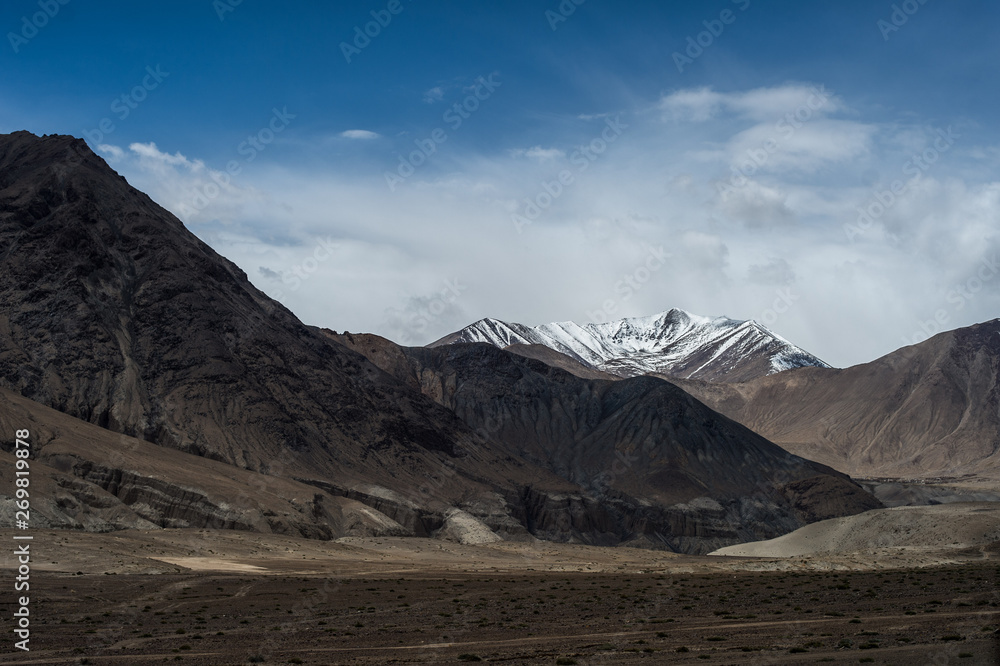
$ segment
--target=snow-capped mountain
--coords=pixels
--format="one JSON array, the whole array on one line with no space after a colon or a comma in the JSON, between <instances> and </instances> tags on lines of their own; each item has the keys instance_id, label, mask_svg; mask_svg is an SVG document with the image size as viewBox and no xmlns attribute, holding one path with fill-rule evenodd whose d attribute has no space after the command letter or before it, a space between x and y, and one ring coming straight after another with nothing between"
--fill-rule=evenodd
<instances>
[{"instance_id":1,"label":"snow-capped mountain","mask_svg":"<svg viewBox=\"0 0 1000 666\"><path fill-rule=\"evenodd\" d=\"M831 367L824 362L752 320L743 321L720 317L712 318L698 316L676 309L656 315L581 326L569 321L532 327L486 318L429 345L433 347L458 343L485 342L501 348L517 345L541 345L566 355L589 367L623 377L655 373L677 378L737 382L803 366Z\"/></svg>"}]
</instances>

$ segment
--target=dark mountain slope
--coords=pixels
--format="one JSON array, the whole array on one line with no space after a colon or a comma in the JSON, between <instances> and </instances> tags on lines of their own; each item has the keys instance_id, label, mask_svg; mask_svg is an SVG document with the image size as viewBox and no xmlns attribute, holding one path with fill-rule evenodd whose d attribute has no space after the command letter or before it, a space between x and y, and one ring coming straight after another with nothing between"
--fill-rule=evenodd
<instances>
[{"instance_id":1,"label":"dark mountain slope","mask_svg":"<svg viewBox=\"0 0 1000 666\"><path fill-rule=\"evenodd\" d=\"M410 382L418 382L424 392L459 415L465 422L499 442L508 452L573 482L614 517L607 538L665 539L674 549L698 550L717 540L753 540L813 520L875 508L880 504L848 479L826 467L792 455L736 423L720 416L669 382L650 377L608 381L583 379L544 363L512 354L483 343L401 349L377 336L337 336ZM578 539L584 531L572 524L552 527L554 538L562 528ZM401 361L405 355L411 363L408 369Z\"/></svg>"},{"instance_id":2,"label":"dark mountain slope","mask_svg":"<svg viewBox=\"0 0 1000 666\"><path fill-rule=\"evenodd\" d=\"M175 218L117 175L80 140L59 136L39 138L24 132L0 137L0 260L5 280L0 287L0 384L40 403L117 432L253 470L347 482L393 480L400 486L413 485L440 471L442 459L460 458L472 434L453 414L396 381L362 357L301 324L290 312L254 288L241 270L200 241ZM487 467L473 475L504 485L521 474L521 463L489 459ZM448 488L457 495L480 486L461 477Z\"/></svg>"}]
</instances>

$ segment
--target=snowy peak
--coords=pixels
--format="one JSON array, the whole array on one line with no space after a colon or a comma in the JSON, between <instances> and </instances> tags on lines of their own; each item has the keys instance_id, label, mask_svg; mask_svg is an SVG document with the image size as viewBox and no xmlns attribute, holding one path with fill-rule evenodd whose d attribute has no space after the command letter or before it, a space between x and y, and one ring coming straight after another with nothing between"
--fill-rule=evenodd
<instances>
[{"instance_id":1,"label":"snowy peak","mask_svg":"<svg viewBox=\"0 0 1000 666\"><path fill-rule=\"evenodd\" d=\"M826 363L777 335L753 320L735 320L724 317L701 317L676 308L656 315L581 325L571 322L561 322L532 327L490 319L483 319L430 345L483 342L502 348L514 345L542 345L568 356L592 368L625 377L655 373L677 378L732 382L743 381L794 368L808 366L829 367Z\"/></svg>"}]
</instances>

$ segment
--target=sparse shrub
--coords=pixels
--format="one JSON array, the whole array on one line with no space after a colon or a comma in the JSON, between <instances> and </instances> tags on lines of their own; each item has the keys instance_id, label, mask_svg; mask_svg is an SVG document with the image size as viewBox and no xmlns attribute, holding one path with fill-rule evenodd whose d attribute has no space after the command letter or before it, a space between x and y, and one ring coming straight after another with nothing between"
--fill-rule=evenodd
<instances>
[{"instance_id":1,"label":"sparse shrub","mask_svg":"<svg viewBox=\"0 0 1000 666\"><path fill-rule=\"evenodd\" d=\"M480 662L483 660L479 656L470 653L460 654L457 660L465 662Z\"/></svg>"}]
</instances>

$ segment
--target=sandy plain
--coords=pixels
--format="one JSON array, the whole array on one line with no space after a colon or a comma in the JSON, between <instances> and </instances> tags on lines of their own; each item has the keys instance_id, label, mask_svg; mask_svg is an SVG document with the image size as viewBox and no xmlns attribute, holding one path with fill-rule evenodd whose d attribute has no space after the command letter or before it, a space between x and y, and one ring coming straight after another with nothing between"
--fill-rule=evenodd
<instances>
[{"instance_id":1,"label":"sandy plain","mask_svg":"<svg viewBox=\"0 0 1000 666\"><path fill-rule=\"evenodd\" d=\"M32 651L5 650L0 663L35 664L444 664L482 661L510 664L998 664L1000 552L996 538L1000 512L995 504L983 503L872 512L856 517L852 529L832 520L754 547L764 557L688 556L650 550L547 543L497 543L473 546L431 539L397 538L352 538L326 542L234 531L186 530L127 531L103 534L50 530L33 532L31 585ZM13 593L5 596L2 612L11 617ZM8 572L15 566L12 554L2 560ZM9 544L13 533L0 532Z\"/></svg>"}]
</instances>

